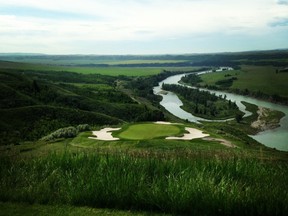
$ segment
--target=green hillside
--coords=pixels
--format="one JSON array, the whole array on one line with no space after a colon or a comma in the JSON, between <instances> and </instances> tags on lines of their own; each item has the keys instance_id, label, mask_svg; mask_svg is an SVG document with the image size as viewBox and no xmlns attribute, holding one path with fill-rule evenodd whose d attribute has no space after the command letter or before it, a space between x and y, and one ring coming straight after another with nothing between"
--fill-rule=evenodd
<instances>
[{"instance_id":1,"label":"green hillside","mask_svg":"<svg viewBox=\"0 0 288 216\"><path fill-rule=\"evenodd\" d=\"M16 140L35 140L59 128L79 124L103 125L108 124L117 124L124 121L131 121L148 120L152 118L162 121L163 117L156 117L162 112L155 110L150 110L146 105L138 103L128 95L119 90L117 86L121 79L120 77L113 77L95 74L91 75L86 75L68 72L61 72L29 71L1 69L0 74L1 82L0 87L0 94L1 134L5 138L1 140L1 144L8 144ZM124 81L128 79L124 77Z\"/></svg>"}]
</instances>

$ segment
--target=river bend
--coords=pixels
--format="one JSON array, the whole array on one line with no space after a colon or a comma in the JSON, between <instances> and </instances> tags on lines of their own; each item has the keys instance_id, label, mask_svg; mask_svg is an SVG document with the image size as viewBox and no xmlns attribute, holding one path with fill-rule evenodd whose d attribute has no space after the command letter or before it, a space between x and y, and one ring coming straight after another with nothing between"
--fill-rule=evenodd
<instances>
[{"instance_id":1,"label":"river bend","mask_svg":"<svg viewBox=\"0 0 288 216\"><path fill-rule=\"evenodd\" d=\"M249 103L275 110L285 113L285 115L280 121L280 127L270 130L264 131L250 137L269 147L284 151L288 151L288 106L281 105L268 102L245 96L228 93L224 92L205 89L200 90L208 91L217 95L226 95L226 99L236 103L240 110L245 113L244 118L252 114L244 109L247 109L240 101L245 101ZM183 76L188 75L186 74L177 75L171 76L162 81L155 87L153 89L154 94L162 95L162 100L160 103L165 109L174 115L182 119L186 119L191 122L199 123L201 121L220 121L218 120L214 120L204 119L193 115L183 110L181 107L183 104L176 94L172 92L165 92L165 94L162 93L163 91L161 87L163 83L168 84L176 84L180 85L179 82ZM210 72L212 71L206 71L198 73L198 74ZM231 119L227 119L226 121Z\"/></svg>"}]
</instances>

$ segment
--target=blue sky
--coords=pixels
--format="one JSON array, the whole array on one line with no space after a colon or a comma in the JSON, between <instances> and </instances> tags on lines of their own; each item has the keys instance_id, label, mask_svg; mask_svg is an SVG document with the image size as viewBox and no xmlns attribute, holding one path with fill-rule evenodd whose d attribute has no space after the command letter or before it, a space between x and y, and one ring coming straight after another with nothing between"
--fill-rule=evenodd
<instances>
[{"instance_id":1,"label":"blue sky","mask_svg":"<svg viewBox=\"0 0 288 216\"><path fill-rule=\"evenodd\" d=\"M47 0L0 0L0 52L20 52L56 54L167 54L198 53L236 51L276 49L288 48L288 0L160 0Z\"/></svg>"}]
</instances>

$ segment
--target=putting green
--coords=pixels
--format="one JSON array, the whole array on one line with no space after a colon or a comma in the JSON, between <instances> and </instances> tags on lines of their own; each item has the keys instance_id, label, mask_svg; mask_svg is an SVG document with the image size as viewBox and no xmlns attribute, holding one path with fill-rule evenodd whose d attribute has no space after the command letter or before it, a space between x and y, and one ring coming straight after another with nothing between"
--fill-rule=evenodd
<instances>
[{"instance_id":1,"label":"putting green","mask_svg":"<svg viewBox=\"0 0 288 216\"><path fill-rule=\"evenodd\" d=\"M150 124L149 123L145 124L138 124L130 125L128 128L121 132L117 135L118 137L123 139L138 140L150 139L168 136L172 136L179 135L182 131L180 127L175 125L154 124Z\"/></svg>"}]
</instances>

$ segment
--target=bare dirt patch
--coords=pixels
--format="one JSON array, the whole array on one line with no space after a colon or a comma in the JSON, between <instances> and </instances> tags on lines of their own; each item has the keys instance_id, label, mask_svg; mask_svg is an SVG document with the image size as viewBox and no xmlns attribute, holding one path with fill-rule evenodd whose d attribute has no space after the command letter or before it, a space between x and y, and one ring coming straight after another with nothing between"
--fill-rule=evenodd
<instances>
[{"instance_id":1,"label":"bare dirt patch","mask_svg":"<svg viewBox=\"0 0 288 216\"><path fill-rule=\"evenodd\" d=\"M218 138L206 137L208 138L203 138L203 140L210 141L216 141L221 142L219 143L225 146L233 148L237 148L237 146L236 146L231 142L227 140Z\"/></svg>"}]
</instances>

